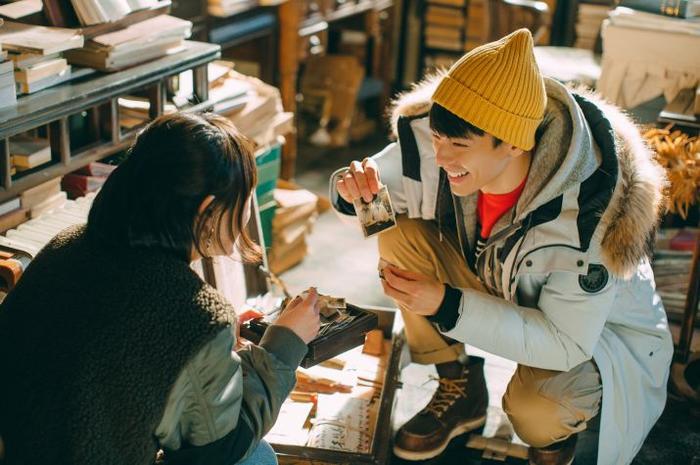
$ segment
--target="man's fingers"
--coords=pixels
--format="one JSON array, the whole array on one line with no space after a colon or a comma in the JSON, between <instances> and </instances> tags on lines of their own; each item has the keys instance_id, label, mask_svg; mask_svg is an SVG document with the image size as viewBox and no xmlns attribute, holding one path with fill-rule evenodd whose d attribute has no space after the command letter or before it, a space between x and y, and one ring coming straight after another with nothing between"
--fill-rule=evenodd
<instances>
[{"instance_id":1,"label":"man's fingers","mask_svg":"<svg viewBox=\"0 0 700 465\"><path fill-rule=\"evenodd\" d=\"M365 202L368 203L372 200L373 194L369 188L368 183L364 169L362 164L357 161L353 161L350 165L349 170L354 176L355 181L358 187L360 194Z\"/></svg>"},{"instance_id":2,"label":"man's fingers","mask_svg":"<svg viewBox=\"0 0 700 465\"><path fill-rule=\"evenodd\" d=\"M382 285L385 295L393 299L399 303L404 304L407 297L405 294L393 288L386 280L382 280Z\"/></svg>"},{"instance_id":3,"label":"man's fingers","mask_svg":"<svg viewBox=\"0 0 700 465\"><path fill-rule=\"evenodd\" d=\"M393 271L391 267L386 267L383 272L384 276L384 280L393 288L405 294L411 294L414 290L414 286L412 282L405 279L399 276Z\"/></svg>"},{"instance_id":4,"label":"man's fingers","mask_svg":"<svg viewBox=\"0 0 700 465\"><path fill-rule=\"evenodd\" d=\"M380 189L380 185L378 168L375 161L371 158L367 158L363 160L362 164L369 188L372 194L374 195L378 193Z\"/></svg>"},{"instance_id":5,"label":"man's fingers","mask_svg":"<svg viewBox=\"0 0 700 465\"><path fill-rule=\"evenodd\" d=\"M336 187L339 195L345 200L349 202L352 202L352 198L346 186L345 182L343 178L339 178L336 184Z\"/></svg>"},{"instance_id":6,"label":"man's fingers","mask_svg":"<svg viewBox=\"0 0 700 465\"><path fill-rule=\"evenodd\" d=\"M424 281L429 278L422 274L408 270L402 269L397 267L393 265L389 265L392 272L396 275L407 280L414 281Z\"/></svg>"},{"instance_id":7,"label":"man's fingers","mask_svg":"<svg viewBox=\"0 0 700 465\"><path fill-rule=\"evenodd\" d=\"M347 172L343 177L344 184L348 192L350 198L353 200L357 199L361 197L359 189L355 180L354 176L351 172Z\"/></svg>"}]
</instances>

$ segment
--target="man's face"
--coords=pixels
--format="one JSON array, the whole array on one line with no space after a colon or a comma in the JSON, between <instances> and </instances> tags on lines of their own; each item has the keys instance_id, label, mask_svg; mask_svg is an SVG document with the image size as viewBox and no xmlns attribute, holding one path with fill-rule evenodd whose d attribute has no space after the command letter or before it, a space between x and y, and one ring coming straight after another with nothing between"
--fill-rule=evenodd
<instances>
[{"instance_id":1,"label":"man's face","mask_svg":"<svg viewBox=\"0 0 700 465\"><path fill-rule=\"evenodd\" d=\"M448 138L432 132L432 142L436 156L437 164L446 171L452 193L457 196L467 196L485 188L501 175L514 157L514 155L518 149L504 142L494 147L492 135L486 134L482 136L474 135L468 138Z\"/></svg>"}]
</instances>

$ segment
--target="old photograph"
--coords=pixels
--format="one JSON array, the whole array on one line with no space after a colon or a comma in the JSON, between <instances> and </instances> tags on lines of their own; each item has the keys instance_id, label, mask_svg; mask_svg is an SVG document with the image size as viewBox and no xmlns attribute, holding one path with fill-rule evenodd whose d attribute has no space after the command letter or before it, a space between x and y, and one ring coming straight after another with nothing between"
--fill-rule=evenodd
<instances>
[{"instance_id":1,"label":"old photograph","mask_svg":"<svg viewBox=\"0 0 700 465\"><path fill-rule=\"evenodd\" d=\"M362 226L365 237L369 237L396 226L396 220L395 215L389 194L386 186L383 186L371 202L367 203L361 199L355 200L354 205L357 216Z\"/></svg>"}]
</instances>

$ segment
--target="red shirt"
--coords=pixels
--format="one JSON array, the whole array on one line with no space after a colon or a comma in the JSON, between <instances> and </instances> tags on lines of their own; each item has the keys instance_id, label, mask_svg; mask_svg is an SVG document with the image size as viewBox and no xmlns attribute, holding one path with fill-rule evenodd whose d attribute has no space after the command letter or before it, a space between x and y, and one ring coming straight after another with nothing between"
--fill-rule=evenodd
<instances>
[{"instance_id":1,"label":"red shirt","mask_svg":"<svg viewBox=\"0 0 700 465\"><path fill-rule=\"evenodd\" d=\"M522 182L516 189L509 193L503 194L492 194L484 193L480 191L478 197L477 211L479 220L481 226L481 230L480 234L483 239L487 239L490 235L493 227L500 218L512 207L516 204L524 189L527 179L527 175Z\"/></svg>"}]
</instances>

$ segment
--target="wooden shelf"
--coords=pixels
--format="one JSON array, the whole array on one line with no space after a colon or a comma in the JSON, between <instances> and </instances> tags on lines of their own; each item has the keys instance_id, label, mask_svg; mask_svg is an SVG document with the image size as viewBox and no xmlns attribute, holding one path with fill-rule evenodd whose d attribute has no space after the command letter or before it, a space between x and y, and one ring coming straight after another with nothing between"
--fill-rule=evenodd
<instances>
[{"instance_id":1,"label":"wooden shelf","mask_svg":"<svg viewBox=\"0 0 700 465\"><path fill-rule=\"evenodd\" d=\"M193 70L194 88L198 103L182 111L198 111L211 108L208 98L207 64L220 57L220 46L212 44L186 41L184 51L115 73L98 75L80 82L61 85L30 95L18 98L17 106L0 110L0 202L13 198L25 190L53 178L69 173L91 162L126 149L138 131L122 132L119 126L117 98L143 88L151 88L151 118L163 112L165 80L184 71ZM52 153L52 161L50 165L16 176L14 180L9 174L9 138L20 133L41 127L48 127ZM109 122L110 128L107 138L71 154L68 125L69 116L100 108Z\"/></svg>"}]
</instances>

